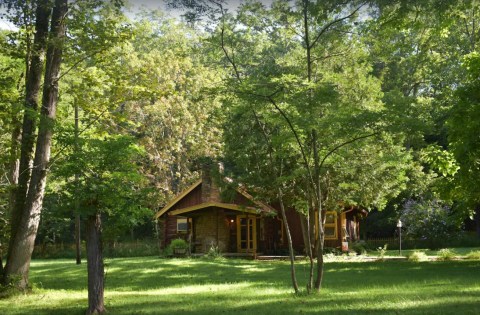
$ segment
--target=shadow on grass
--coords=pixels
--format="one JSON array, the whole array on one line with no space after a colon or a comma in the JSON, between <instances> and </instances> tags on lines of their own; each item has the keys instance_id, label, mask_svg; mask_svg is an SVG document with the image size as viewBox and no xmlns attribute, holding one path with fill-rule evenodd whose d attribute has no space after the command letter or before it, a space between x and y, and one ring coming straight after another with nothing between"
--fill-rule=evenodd
<instances>
[{"instance_id":1,"label":"shadow on grass","mask_svg":"<svg viewBox=\"0 0 480 315\"><path fill-rule=\"evenodd\" d=\"M324 288L320 295L306 295L296 296L291 293L288 262L265 262L238 260L164 259L146 257L144 258L112 259L106 261L106 307L113 314L212 314L216 313L257 314L316 314L320 313L339 314L476 314L480 308L480 261L427 262L415 263L403 261L381 262L334 262L326 264ZM57 261L51 264L40 261L32 266L32 281L38 283L46 290L66 290L79 291L86 290L86 264L79 266L69 261ZM83 314L87 303L86 298L76 298L53 305L31 306L27 310L33 314ZM297 267L298 281L303 284L308 273L307 266L304 262L298 262ZM20 309L16 314L26 313Z\"/></svg>"}]
</instances>

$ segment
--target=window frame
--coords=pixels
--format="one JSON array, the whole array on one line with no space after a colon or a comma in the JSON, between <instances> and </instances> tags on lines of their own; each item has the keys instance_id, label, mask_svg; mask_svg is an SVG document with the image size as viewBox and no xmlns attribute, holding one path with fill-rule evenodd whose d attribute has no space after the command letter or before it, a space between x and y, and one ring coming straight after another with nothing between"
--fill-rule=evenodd
<instances>
[{"instance_id":1,"label":"window frame","mask_svg":"<svg viewBox=\"0 0 480 315\"><path fill-rule=\"evenodd\" d=\"M336 240L338 237L338 215L336 211L326 211L325 214L325 218L328 216L333 214L334 222L332 223L327 223L325 219L324 231L326 231L327 228L333 228L334 230L334 234L332 235L327 236L326 233L324 239L327 240Z\"/></svg>"},{"instance_id":2,"label":"window frame","mask_svg":"<svg viewBox=\"0 0 480 315\"><path fill-rule=\"evenodd\" d=\"M176 224L176 229L177 233L181 233L185 234L188 233L189 229L189 219L186 217L177 217ZM186 224L186 229L179 229L179 224Z\"/></svg>"}]
</instances>

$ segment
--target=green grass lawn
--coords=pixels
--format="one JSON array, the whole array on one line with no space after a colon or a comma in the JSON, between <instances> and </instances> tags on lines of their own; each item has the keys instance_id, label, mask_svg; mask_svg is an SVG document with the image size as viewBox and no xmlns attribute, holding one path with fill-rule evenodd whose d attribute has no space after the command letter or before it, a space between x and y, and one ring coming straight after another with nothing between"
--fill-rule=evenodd
<instances>
[{"instance_id":1,"label":"green grass lawn","mask_svg":"<svg viewBox=\"0 0 480 315\"><path fill-rule=\"evenodd\" d=\"M364 262L327 262L323 292L318 295L294 295L290 286L288 263L279 261L272 262L240 260L166 259L150 257L107 259L105 301L109 314L320 314L478 314L480 310L480 261L460 261L415 263L406 261ZM0 300L0 314L84 314L87 305L86 276L86 264L76 266L74 260L37 260L32 262L31 281L37 286L33 294ZM297 270L299 281L304 284L307 272L305 263L299 263Z\"/></svg>"}]
</instances>

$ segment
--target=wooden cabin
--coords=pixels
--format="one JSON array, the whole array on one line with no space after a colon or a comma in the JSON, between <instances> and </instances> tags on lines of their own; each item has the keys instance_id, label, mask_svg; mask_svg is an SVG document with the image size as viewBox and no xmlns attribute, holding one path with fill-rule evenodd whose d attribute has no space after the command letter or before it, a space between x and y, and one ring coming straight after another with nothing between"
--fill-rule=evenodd
<instances>
[{"instance_id":1,"label":"wooden cabin","mask_svg":"<svg viewBox=\"0 0 480 315\"><path fill-rule=\"evenodd\" d=\"M208 171L204 171L203 177L181 193L155 214L154 218L159 221L161 246L167 247L173 239L180 238L184 239L190 243L194 253L205 253L213 246L217 246L222 253L242 253L274 255L288 255L288 248L282 221L276 208L254 199L249 193L241 189L236 189L233 198L229 196L229 201L222 200L220 189L213 181ZM341 248L343 241L354 241L359 239L359 218L365 214L354 207L339 214L335 212L328 212L325 227L325 246ZM293 209L288 209L287 214L292 237L293 246L297 254L304 254L304 245L301 231L299 214Z\"/></svg>"}]
</instances>

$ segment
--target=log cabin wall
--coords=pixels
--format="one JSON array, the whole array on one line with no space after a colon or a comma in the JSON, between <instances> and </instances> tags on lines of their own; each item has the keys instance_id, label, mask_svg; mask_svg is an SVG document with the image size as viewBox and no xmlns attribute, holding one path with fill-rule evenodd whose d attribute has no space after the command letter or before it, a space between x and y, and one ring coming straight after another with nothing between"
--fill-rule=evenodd
<instances>
[{"instance_id":1,"label":"log cabin wall","mask_svg":"<svg viewBox=\"0 0 480 315\"><path fill-rule=\"evenodd\" d=\"M203 213L195 219L195 251L204 253L208 251L212 245L212 244L218 246L220 251L224 252L228 251L230 243L230 225L223 209L215 208Z\"/></svg>"},{"instance_id":2,"label":"log cabin wall","mask_svg":"<svg viewBox=\"0 0 480 315\"><path fill-rule=\"evenodd\" d=\"M300 220L300 216L298 212L294 209L287 209L286 214L292 239L292 244L296 254L304 254L305 252L304 247L305 249L301 227ZM285 238L285 247L287 241Z\"/></svg>"},{"instance_id":3,"label":"log cabin wall","mask_svg":"<svg viewBox=\"0 0 480 315\"><path fill-rule=\"evenodd\" d=\"M165 217L164 224L164 237L165 241L164 245L166 248L169 244L170 246L171 241L175 239L180 238L187 240L188 234L189 233L177 233L177 216L166 215Z\"/></svg>"}]
</instances>

